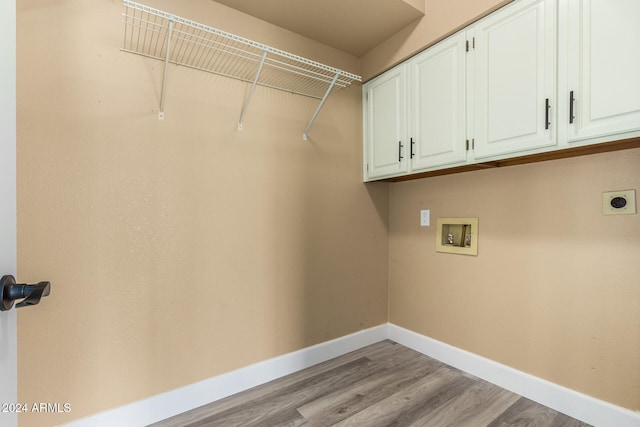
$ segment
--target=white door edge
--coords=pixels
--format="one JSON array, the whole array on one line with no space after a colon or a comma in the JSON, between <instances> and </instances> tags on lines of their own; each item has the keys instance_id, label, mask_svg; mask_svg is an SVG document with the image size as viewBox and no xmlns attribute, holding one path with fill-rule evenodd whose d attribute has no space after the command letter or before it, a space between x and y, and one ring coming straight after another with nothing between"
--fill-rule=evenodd
<instances>
[{"instance_id":1,"label":"white door edge","mask_svg":"<svg viewBox=\"0 0 640 427\"><path fill-rule=\"evenodd\" d=\"M0 198L0 268L0 275L16 274L16 0L2 0L0 4ZM17 403L17 321L15 309L9 311L0 312L0 405ZM17 414L7 405L7 412L0 410L0 426L17 427Z\"/></svg>"}]
</instances>

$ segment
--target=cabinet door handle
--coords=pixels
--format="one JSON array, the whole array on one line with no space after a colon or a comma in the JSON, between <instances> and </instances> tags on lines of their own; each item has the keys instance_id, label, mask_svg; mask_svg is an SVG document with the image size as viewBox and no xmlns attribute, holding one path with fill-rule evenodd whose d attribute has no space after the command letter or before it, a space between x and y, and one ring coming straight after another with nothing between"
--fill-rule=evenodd
<instances>
[{"instance_id":1,"label":"cabinet door handle","mask_svg":"<svg viewBox=\"0 0 640 427\"><path fill-rule=\"evenodd\" d=\"M414 146L415 142L412 137L411 139L410 137L410 158L412 159L414 156L415 155L414 150Z\"/></svg>"},{"instance_id":2,"label":"cabinet door handle","mask_svg":"<svg viewBox=\"0 0 640 427\"><path fill-rule=\"evenodd\" d=\"M570 109L569 114L569 123L571 124L573 123L575 118L574 113L574 102L575 100L574 95L574 91L570 91L570 95L569 106Z\"/></svg>"},{"instance_id":3,"label":"cabinet door handle","mask_svg":"<svg viewBox=\"0 0 640 427\"><path fill-rule=\"evenodd\" d=\"M551 107L550 106L549 98L546 98L545 101L545 128L546 130L549 129L550 123L550 118L549 111Z\"/></svg>"},{"instance_id":4,"label":"cabinet door handle","mask_svg":"<svg viewBox=\"0 0 640 427\"><path fill-rule=\"evenodd\" d=\"M399 163L403 158L402 153L402 151L403 146L400 140L398 143L398 159Z\"/></svg>"}]
</instances>

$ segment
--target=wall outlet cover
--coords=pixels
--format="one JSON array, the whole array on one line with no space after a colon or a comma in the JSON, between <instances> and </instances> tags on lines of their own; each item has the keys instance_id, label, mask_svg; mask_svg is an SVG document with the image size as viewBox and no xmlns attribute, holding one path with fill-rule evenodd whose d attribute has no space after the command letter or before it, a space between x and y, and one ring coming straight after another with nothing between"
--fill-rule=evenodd
<instances>
[{"instance_id":1,"label":"wall outlet cover","mask_svg":"<svg viewBox=\"0 0 640 427\"><path fill-rule=\"evenodd\" d=\"M635 190L621 190L617 191L603 192L603 215L621 215L636 214Z\"/></svg>"},{"instance_id":2,"label":"wall outlet cover","mask_svg":"<svg viewBox=\"0 0 640 427\"><path fill-rule=\"evenodd\" d=\"M424 227L425 226L430 226L430 210L428 209L424 210L421 210L420 213L420 225Z\"/></svg>"}]
</instances>

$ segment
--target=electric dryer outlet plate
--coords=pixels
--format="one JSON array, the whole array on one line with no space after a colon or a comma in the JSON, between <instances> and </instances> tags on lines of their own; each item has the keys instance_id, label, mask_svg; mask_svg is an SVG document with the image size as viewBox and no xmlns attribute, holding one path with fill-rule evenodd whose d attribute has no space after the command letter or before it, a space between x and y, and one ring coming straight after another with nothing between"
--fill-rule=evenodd
<instances>
[{"instance_id":1,"label":"electric dryer outlet plate","mask_svg":"<svg viewBox=\"0 0 640 427\"><path fill-rule=\"evenodd\" d=\"M621 215L636 214L635 190L623 190L617 191L603 192L603 215Z\"/></svg>"}]
</instances>

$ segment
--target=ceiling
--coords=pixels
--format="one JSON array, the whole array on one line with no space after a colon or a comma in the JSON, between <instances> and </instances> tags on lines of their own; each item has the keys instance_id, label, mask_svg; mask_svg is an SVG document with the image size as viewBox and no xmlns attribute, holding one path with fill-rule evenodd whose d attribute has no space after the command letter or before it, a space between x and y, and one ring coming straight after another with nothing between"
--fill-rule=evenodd
<instances>
[{"instance_id":1,"label":"ceiling","mask_svg":"<svg viewBox=\"0 0 640 427\"><path fill-rule=\"evenodd\" d=\"M424 16L424 0L216 0L217 2L337 49L360 57L414 21Z\"/></svg>"}]
</instances>

